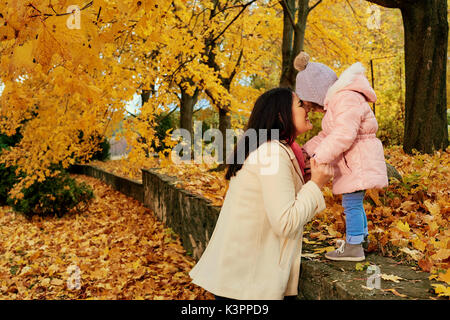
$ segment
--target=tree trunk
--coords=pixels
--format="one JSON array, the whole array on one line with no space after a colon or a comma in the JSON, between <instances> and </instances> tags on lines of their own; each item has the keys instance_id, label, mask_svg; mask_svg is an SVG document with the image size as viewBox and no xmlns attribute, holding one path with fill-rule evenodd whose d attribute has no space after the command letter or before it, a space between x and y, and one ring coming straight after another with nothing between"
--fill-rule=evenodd
<instances>
[{"instance_id":1,"label":"tree trunk","mask_svg":"<svg viewBox=\"0 0 450 320\"><path fill-rule=\"evenodd\" d=\"M283 25L282 48L282 68L280 80L280 86L285 87L292 87L292 83L288 77L292 63L292 52L293 44L292 46L294 27L288 15L295 16L292 14L295 10L295 0L286 0L283 9Z\"/></svg>"},{"instance_id":2,"label":"tree trunk","mask_svg":"<svg viewBox=\"0 0 450 320\"><path fill-rule=\"evenodd\" d=\"M293 66L293 62L296 56L303 50L306 27L307 19L309 13L311 9L309 7L309 0L297 0L297 10L296 8L296 0L285 0L283 3L283 27L282 50L282 69L279 86L284 87L289 87L294 89L297 72ZM297 13L297 22L294 21L296 11Z\"/></svg>"},{"instance_id":3,"label":"tree trunk","mask_svg":"<svg viewBox=\"0 0 450 320\"><path fill-rule=\"evenodd\" d=\"M193 139L193 111L194 107L197 102L198 98L198 92L197 88L192 96L188 94L185 90L181 88L180 111L180 120L179 124L180 128L187 129L190 133Z\"/></svg>"},{"instance_id":4,"label":"tree trunk","mask_svg":"<svg viewBox=\"0 0 450 320\"><path fill-rule=\"evenodd\" d=\"M446 71L448 36L447 7L447 0L436 0L432 1L418 1L414 4L406 5L401 8L405 35L405 65L406 75L405 120L404 143L403 150L410 154L413 148L425 153L431 153L439 149L446 149L448 145L446 81Z\"/></svg>"},{"instance_id":5,"label":"tree trunk","mask_svg":"<svg viewBox=\"0 0 450 320\"><path fill-rule=\"evenodd\" d=\"M149 98L150 98L151 90L143 90L141 94L142 106L147 102L148 102Z\"/></svg>"},{"instance_id":6,"label":"tree trunk","mask_svg":"<svg viewBox=\"0 0 450 320\"><path fill-rule=\"evenodd\" d=\"M400 8L403 20L405 39L405 80L406 84L405 111L404 152L411 154L413 149L426 153L432 153L436 150L441 149L446 150L448 143L446 81L446 72L448 37L447 0L366 0L390 8Z\"/></svg>"},{"instance_id":7,"label":"tree trunk","mask_svg":"<svg viewBox=\"0 0 450 320\"><path fill-rule=\"evenodd\" d=\"M231 128L231 117L230 112L228 107L222 107L220 108L219 109L219 129L222 134L223 140L222 157L224 165L228 156L227 151L226 130ZM229 150L230 153L233 150ZM219 160L221 160L220 158L219 156Z\"/></svg>"}]
</instances>

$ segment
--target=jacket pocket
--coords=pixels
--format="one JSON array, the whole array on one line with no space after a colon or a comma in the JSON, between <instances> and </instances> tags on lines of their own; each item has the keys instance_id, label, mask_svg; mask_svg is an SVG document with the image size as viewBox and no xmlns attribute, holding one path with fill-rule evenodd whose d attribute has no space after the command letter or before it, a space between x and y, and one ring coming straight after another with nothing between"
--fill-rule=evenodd
<instances>
[{"instance_id":1,"label":"jacket pocket","mask_svg":"<svg viewBox=\"0 0 450 320\"><path fill-rule=\"evenodd\" d=\"M343 174L351 174L352 172L352 171L349 166L346 158L345 153L342 156L342 158L339 164L340 164L339 166Z\"/></svg>"}]
</instances>

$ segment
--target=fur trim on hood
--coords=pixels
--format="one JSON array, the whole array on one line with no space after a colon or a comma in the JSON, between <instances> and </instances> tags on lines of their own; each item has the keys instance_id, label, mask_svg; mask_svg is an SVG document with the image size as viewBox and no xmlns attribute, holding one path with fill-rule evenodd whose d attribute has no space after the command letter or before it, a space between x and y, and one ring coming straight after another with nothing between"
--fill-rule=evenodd
<instances>
[{"instance_id":1,"label":"fur trim on hood","mask_svg":"<svg viewBox=\"0 0 450 320\"><path fill-rule=\"evenodd\" d=\"M344 71L336 82L328 89L325 100L324 105L326 109L328 103L333 99L334 95L340 91L346 90L350 90L359 92L365 96L368 102L375 102L377 98L375 93L369 82L365 76L365 69L363 65L359 62L352 65Z\"/></svg>"}]
</instances>

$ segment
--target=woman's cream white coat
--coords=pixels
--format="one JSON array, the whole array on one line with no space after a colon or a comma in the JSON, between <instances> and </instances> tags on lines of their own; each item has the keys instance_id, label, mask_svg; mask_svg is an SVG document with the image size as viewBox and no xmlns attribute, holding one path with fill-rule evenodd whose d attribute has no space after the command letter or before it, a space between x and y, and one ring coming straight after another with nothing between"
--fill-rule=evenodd
<instances>
[{"instance_id":1,"label":"woman's cream white coat","mask_svg":"<svg viewBox=\"0 0 450 320\"><path fill-rule=\"evenodd\" d=\"M302 244L303 226L312 219L314 215L326 208L321 190L312 180L305 184L296 157L287 143L274 140L265 143L251 153L235 176L230 179L229 187L213 234L202 256L190 273L194 283L216 295L237 299L282 299L285 295L298 295L298 284Z\"/></svg>"}]
</instances>

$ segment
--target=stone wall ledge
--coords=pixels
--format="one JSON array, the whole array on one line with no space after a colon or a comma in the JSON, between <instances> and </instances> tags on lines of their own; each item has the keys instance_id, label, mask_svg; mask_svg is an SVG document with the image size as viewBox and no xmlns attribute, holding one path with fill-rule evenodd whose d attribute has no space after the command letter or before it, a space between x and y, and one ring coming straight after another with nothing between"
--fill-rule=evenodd
<instances>
[{"instance_id":1,"label":"stone wall ledge","mask_svg":"<svg viewBox=\"0 0 450 320\"><path fill-rule=\"evenodd\" d=\"M335 262L324 259L323 254L319 257L311 258L302 257L298 299L319 300L357 300L430 299L433 295L431 291L431 282L428 273L417 271L406 265L401 265L392 259L374 254L367 254L366 261L378 267L378 271L382 274L398 276L402 278L398 283L380 279L379 289L375 280L375 272L361 271L356 271L356 262ZM163 174L158 173L155 169L142 169L142 183L112 174L94 166L86 165L75 165L70 168L71 173L82 174L94 177L106 183L115 189L141 202L146 207L153 211L157 218L179 235L185 250L197 260L200 258L211 236L220 212L220 207L212 205L209 200L183 189L176 187L176 178ZM303 244L303 252L313 251L314 246Z\"/></svg>"}]
</instances>

